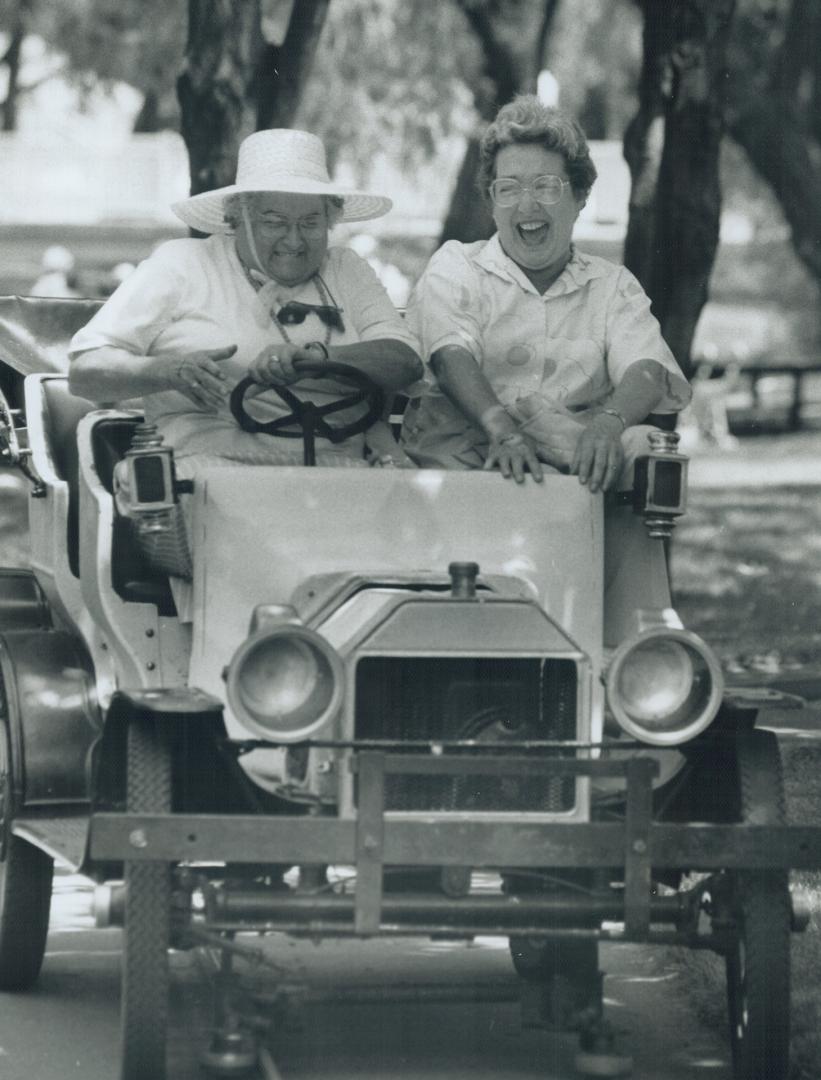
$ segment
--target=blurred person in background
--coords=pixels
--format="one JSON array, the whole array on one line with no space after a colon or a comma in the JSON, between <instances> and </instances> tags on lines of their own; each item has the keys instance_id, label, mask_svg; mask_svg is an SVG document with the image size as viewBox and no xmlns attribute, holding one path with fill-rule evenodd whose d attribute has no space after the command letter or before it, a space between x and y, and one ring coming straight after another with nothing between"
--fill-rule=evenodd
<instances>
[{"instance_id":1,"label":"blurred person in background","mask_svg":"<svg viewBox=\"0 0 821 1080\"><path fill-rule=\"evenodd\" d=\"M574 474L592 492L605 491L606 610L612 614L606 637L621 639L621 616L637 607L668 608L670 600L663 546L648 538L642 520L614 494L631 488L633 461L649 449L647 415L678 412L690 401L690 388L665 342L640 283L626 268L577 250L572 243L573 228L597 175L584 133L571 116L525 95L503 107L481 140L479 187L491 208L497 231L490 239L465 244L451 240L435 253L410 297L407 320L419 338L430 375L426 387L405 412L402 439L405 450L419 466L498 470L522 484L528 474L539 483L546 468Z\"/></svg>"},{"instance_id":2,"label":"blurred person in background","mask_svg":"<svg viewBox=\"0 0 821 1080\"><path fill-rule=\"evenodd\" d=\"M52 245L47 248L42 256L40 274L29 290L30 296L75 298L81 295L77 288L77 282L75 272L75 258L67 248L61 245Z\"/></svg>"},{"instance_id":3,"label":"blurred person in background","mask_svg":"<svg viewBox=\"0 0 821 1080\"><path fill-rule=\"evenodd\" d=\"M109 296L133 273L136 268L136 264L129 261L122 261L113 266L109 272L108 279L104 286L104 296Z\"/></svg>"}]
</instances>

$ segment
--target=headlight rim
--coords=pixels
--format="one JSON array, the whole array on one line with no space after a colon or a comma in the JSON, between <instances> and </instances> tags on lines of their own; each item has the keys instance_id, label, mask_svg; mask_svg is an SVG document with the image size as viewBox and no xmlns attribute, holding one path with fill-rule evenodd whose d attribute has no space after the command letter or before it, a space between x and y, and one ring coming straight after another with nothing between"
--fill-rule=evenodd
<instances>
[{"instance_id":1,"label":"headlight rim","mask_svg":"<svg viewBox=\"0 0 821 1080\"><path fill-rule=\"evenodd\" d=\"M268 742L289 744L303 741L322 727L339 711L345 697L345 670L341 657L329 642L316 631L302 625L290 622L279 625L266 626L248 636L237 648L226 670L225 678L228 704L236 719L250 732ZM283 730L264 725L247 707L238 684L244 662L260 644L275 638L293 638L308 644L319 652L331 669L332 690L329 702L318 716L298 728Z\"/></svg>"},{"instance_id":2,"label":"headlight rim","mask_svg":"<svg viewBox=\"0 0 821 1080\"><path fill-rule=\"evenodd\" d=\"M715 718L721 704L724 688L724 676L713 651L700 636L685 628L665 625L646 627L632 635L617 647L610 660L604 675L608 707L623 731L628 735L647 745L663 748L674 748L690 741L708 728ZM696 716L687 724L668 731L643 727L626 712L621 703L617 686L618 677L625 662L633 651L654 638L678 642L696 653L707 669L711 682L710 692L704 705Z\"/></svg>"}]
</instances>

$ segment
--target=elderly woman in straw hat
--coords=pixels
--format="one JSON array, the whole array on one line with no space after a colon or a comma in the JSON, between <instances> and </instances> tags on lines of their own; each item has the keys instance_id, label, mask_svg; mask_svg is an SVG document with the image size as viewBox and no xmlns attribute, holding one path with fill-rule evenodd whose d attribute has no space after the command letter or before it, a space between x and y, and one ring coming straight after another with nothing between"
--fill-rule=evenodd
<instances>
[{"instance_id":1,"label":"elderly woman in straw hat","mask_svg":"<svg viewBox=\"0 0 821 1080\"><path fill-rule=\"evenodd\" d=\"M421 367L414 341L369 265L350 250L329 246L329 229L339 221L362 221L384 215L392 205L388 198L344 188L329 179L322 142L309 132L282 129L256 132L241 143L235 184L176 202L172 209L186 224L208 237L172 240L159 246L120 286L71 343L70 387L74 393L101 402L143 397L146 416L174 448L180 475L191 476L201 462L297 463L302 457L297 443L241 430L228 407L231 388L249 373L261 387L253 402L255 419L272 420L289 411L271 387L298 382L314 402L330 401L351 388L312 372L310 380L300 375L300 361L345 363L357 368L388 392L403 389L420 377ZM362 434L336 445L318 438L317 463L325 465L364 465Z\"/></svg>"}]
</instances>

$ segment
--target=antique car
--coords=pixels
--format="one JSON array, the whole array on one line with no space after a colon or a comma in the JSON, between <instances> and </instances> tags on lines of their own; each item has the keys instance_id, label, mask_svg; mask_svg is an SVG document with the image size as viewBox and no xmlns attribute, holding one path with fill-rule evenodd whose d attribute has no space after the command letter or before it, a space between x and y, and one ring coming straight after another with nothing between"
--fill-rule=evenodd
<instances>
[{"instance_id":1,"label":"antique car","mask_svg":"<svg viewBox=\"0 0 821 1080\"><path fill-rule=\"evenodd\" d=\"M804 923L788 886L788 869L821 865L819 830L786 825L777 741L755 723L769 692L727 692L713 651L668 609L636 611L616 648L603 647L603 499L562 474L524 488L487 472L235 466L206 470L193 483L176 481L172 454L134 409L101 409L68 394L66 340L94 311L94 302L6 298L0 302L0 359L25 379L24 402L0 404L2 457L28 477L31 566L0 570L0 621L2 829L0 836L0 989L24 989L35 983L43 959L55 855L98 883L98 918L123 927L122 1080L166 1077L170 948L220 947L226 974L246 932L372 937L382 935L506 936L531 1020L580 1032L579 1068L601 1075L625 1071L603 1015L598 942L673 943L725 957L730 1039L735 1080L785 1080L789 1071L789 935ZM637 468L633 506L661 545L684 507L687 461L662 436ZM202 1062L221 1076L252 1067L259 1051L254 1030L224 1003ZM122 514L112 493L115 464L124 459L131 482L131 510ZM303 426L309 461L313 417L296 399L292 432ZM189 589L191 621L180 618L175 581ZM180 517L181 500L190 500L190 541Z\"/></svg>"}]
</instances>

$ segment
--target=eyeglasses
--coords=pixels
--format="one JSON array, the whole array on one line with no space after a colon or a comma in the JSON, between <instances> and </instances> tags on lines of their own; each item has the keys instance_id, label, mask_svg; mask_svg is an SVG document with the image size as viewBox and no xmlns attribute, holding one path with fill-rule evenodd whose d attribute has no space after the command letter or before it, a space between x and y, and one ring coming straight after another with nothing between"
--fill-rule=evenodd
<instances>
[{"instance_id":1,"label":"eyeglasses","mask_svg":"<svg viewBox=\"0 0 821 1080\"><path fill-rule=\"evenodd\" d=\"M489 186L490 195L494 203L501 207L511 207L519 203L525 191L530 192L535 201L542 205L553 205L559 202L562 196L565 186L569 186L569 181L552 174L545 174L537 177L528 184L523 184L515 178L499 178L492 181Z\"/></svg>"},{"instance_id":2,"label":"eyeglasses","mask_svg":"<svg viewBox=\"0 0 821 1080\"><path fill-rule=\"evenodd\" d=\"M315 313L325 325L343 332L345 328L341 308L329 305L316 305L295 301L290 301L281 308L276 316L277 320L284 325L298 325L303 323L308 314Z\"/></svg>"},{"instance_id":3,"label":"eyeglasses","mask_svg":"<svg viewBox=\"0 0 821 1080\"><path fill-rule=\"evenodd\" d=\"M292 222L285 220L274 220L258 217L251 218L255 228L263 235L272 238L286 235L294 224L302 236L306 238L315 238L327 231L327 221L322 215Z\"/></svg>"}]
</instances>

